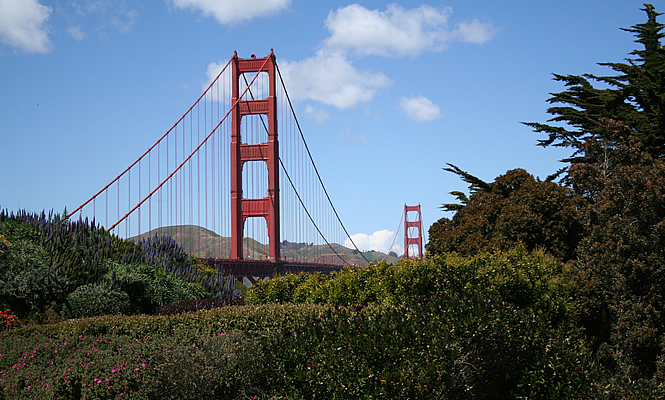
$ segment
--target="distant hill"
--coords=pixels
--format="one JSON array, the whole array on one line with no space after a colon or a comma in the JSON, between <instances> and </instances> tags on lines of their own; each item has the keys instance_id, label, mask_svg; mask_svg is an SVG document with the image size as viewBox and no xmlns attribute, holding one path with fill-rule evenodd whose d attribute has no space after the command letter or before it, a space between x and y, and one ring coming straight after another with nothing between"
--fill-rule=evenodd
<instances>
[{"instance_id":1,"label":"distant hill","mask_svg":"<svg viewBox=\"0 0 665 400\"><path fill-rule=\"evenodd\" d=\"M218 235L212 231L205 228L193 225L183 225L158 228L129 239L136 241L157 235L168 235L181 245L184 249L197 258L230 258L231 238ZM387 256L383 253L375 251L362 252L362 255L356 250L345 247L340 244L332 244L332 249L326 245L313 245L306 243L295 243L283 241L280 247L282 258L286 260L295 260L301 262L324 263L337 263L338 257L335 253L342 257L349 265L362 266L367 264L362 256L363 254L368 261L380 261L384 259L391 264L397 262L399 258L391 255ZM244 259L267 259L269 251L268 246L250 238L244 238L244 246L245 252Z\"/></svg>"}]
</instances>

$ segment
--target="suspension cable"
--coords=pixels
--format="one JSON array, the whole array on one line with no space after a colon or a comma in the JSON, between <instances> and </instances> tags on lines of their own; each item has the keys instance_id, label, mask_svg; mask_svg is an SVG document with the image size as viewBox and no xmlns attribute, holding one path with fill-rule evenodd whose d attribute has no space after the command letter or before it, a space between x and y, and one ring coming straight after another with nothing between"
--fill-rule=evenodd
<instances>
[{"instance_id":1,"label":"suspension cable","mask_svg":"<svg viewBox=\"0 0 665 400\"><path fill-rule=\"evenodd\" d=\"M320 236L325 242L328 246L342 262L347 263L347 261L340 255L337 252L334 248L328 241L321 231L304 203L293 182L280 156L278 158L281 166L297 198L305 212ZM251 86L247 83L247 79L243 73L243 77L248 88L250 96L254 101L254 95L249 87ZM266 132L269 133L268 129L261 113L259 117ZM261 154L262 156L262 149L260 149ZM359 251L360 255L362 253ZM366 262L368 260L365 258Z\"/></svg>"},{"instance_id":2,"label":"suspension cable","mask_svg":"<svg viewBox=\"0 0 665 400\"><path fill-rule=\"evenodd\" d=\"M397 230L394 235L393 240L388 250L381 261L385 261L393 247L398 234L401 228L402 220L406 219L405 218L406 208L401 215L399 224Z\"/></svg>"},{"instance_id":3,"label":"suspension cable","mask_svg":"<svg viewBox=\"0 0 665 400\"><path fill-rule=\"evenodd\" d=\"M106 230L110 231L113 229L130 215L158 190L186 164L190 160L215 132L219 128L226 118L237 105L242 97L243 97L249 88L249 86L238 98L229 110L220 121L203 140L180 165L149 194L112 226ZM258 73L251 82L253 83L258 76ZM267 63L267 58L266 60L261 68Z\"/></svg>"},{"instance_id":4,"label":"suspension cable","mask_svg":"<svg viewBox=\"0 0 665 400\"><path fill-rule=\"evenodd\" d=\"M346 229L339 216L330 198L317 169L310 151L306 142L301 128L291 101L282 78L281 72L276 62L275 64L276 68L283 88L299 132L304 145L311 162L313 166L317 177L321 185L331 207L338 221L342 227L348 238L355 248L367 263L370 262L358 248Z\"/></svg>"},{"instance_id":5,"label":"suspension cable","mask_svg":"<svg viewBox=\"0 0 665 400\"><path fill-rule=\"evenodd\" d=\"M173 126L152 146L132 164L113 180L98 192L72 212L67 215L67 218L69 218L84 207L91 201L117 181L134 166L145 156L149 153L174 129L199 102L207 93L224 72L230 63L232 59L230 59L222 70L203 93Z\"/></svg>"}]
</instances>

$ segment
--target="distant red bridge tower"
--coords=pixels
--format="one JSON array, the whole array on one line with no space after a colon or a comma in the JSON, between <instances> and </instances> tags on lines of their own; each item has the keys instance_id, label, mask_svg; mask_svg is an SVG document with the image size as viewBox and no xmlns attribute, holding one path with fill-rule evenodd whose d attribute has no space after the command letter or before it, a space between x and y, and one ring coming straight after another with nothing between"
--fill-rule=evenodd
<instances>
[{"instance_id":1,"label":"distant red bridge tower","mask_svg":"<svg viewBox=\"0 0 665 400\"><path fill-rule=\"evenodd\" d=\"M416 206L409 206L405 204L404 216L405 220L404 237L404 258L409 258L409 247L417 247L417 255L413 255L412 257L423 258L422 241L422 234L421 211L420 203ZM410 221L409 214L415 214L415 218Z\"/></svg>"}]
</instances>

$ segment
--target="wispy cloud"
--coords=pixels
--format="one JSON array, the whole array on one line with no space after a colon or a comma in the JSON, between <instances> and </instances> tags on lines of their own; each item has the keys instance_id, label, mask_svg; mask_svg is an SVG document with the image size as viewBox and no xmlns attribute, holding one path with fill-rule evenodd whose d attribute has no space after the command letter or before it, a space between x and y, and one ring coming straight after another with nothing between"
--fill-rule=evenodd
<instances>
[{"instance_id":1,"label":"wispy cloud","mask_svg":"<svg viewBox=\"0 0 665 400\"><path fill-rule=\"evenodd\" d=\"M81 27L82 26L78 25L77 26L73 26L69 27L66 31L75 39L79 41L83 40L87 35L87 34L81 31Z\"/></svg>"},{"instance_id":2,"label":"wispy cloud","mask_svg":"<svg viewBox=\"0 0 665 400\"><path fill-rule=\"evenodd\" d=\"M429 99L423 96L418 96L409 98L405 97L400 97L399 106L400 110L409 118L417 122L423 123L432 121L443 118L440 112L440 107L436 105Z\"/></svg>"},{"instance_id":3,"label":"wispy cloud","mask_svg":"<svg viewBox=\"0 0 665 400\"><path fill-rule=\"evenodd\" d=\"M314 107L310 105L307 105L304 111L306 117L315 122L315 123L320 125L325 123L330 117L329 113L324 110L320 108Z\"/></svg>"},{"instance_id":4,"label":"wispy cloud","mask_svg":"<svg viewBox=\"0 0 665 400\"><path fill-rule=\"evenodd\" d=\"M461 23L457 24L456 28L453 32L455 38L464 42L479 44L483 44L493 38L499 30L491 24L485 23L481 23L478 19L474 19L469 23Z\"/></svg>"},{"instance_id":5,"label":"wispy cloud","mask_svg":"<svg viewBox=\"0 0 665 400\"><path fill-rule=\"evenodd\" d=\"M258 17L270 15L286 9L290 4L292 0L186 0L173 0L174 6L181 9L186 8L202 12L204 16L213 16L220 24L227 25L232 25Z\"/></svg>"},{"instance_id":6,"label":"wispy cloud","mask_svg":"<svg viewBox=\"0 0 665 400\"><path fill-rule=\"evenodd\" d=\"M358 142L362 142L363 143L367 141L367 137L365 135L345 129L338 134L338 137L341 144L346 145L350 145L354 144Z\"/></svg>"},{"instance_id":7,"label":"wispy cloud","mask_svg":"<svg viewBox=\"0 0 665 400\"><path fill-rule=\"evenodd\" d=\"M396 4L389 4L385 11L371 10L355 3L330 12L324 23L331 35L322 41L318 50L313 56L297 61L280 60L279 65L291 98L296 101L307 100L342 109L352 108L360 104L368 103L380 93L393 85L393 81L380 71L358 69L353 62L353 56L381 56L392 57L415 56L427 51L432 52L443 51L451 41L483 43L491 39L497 32L493 25L476 20L451 26L449 22L452 9L448 7L440 8L424 5L413 9L406 9ZM250 18L287 8L291 0L272 0L258 3L254 0L241 1L185 0L172 0L176 7L200 10L206 15L212 15L221 23L229 23L233 20ZM401 100L400 106L407 116L419 122L428 122L442 117L439 108L425 97ZM207 74L210 82L214 71L220 71L220 64L214 63L209 65ZM305 111L319 123L328 117L320 113L313 115L313 108Z\"/></svg>"},{"instance_id":8,"label":"wispy cloud","mask_svg":"<svg viewBox=\"0 0 665 400\"><path fill-rule=\"evenodd\" d=\"M110 18L110 25L116 30L121 33L127 33L131 32L136 22L139 13L135 10L128 10L130 11L125 11L114 16Z\"/></svg>"},{"instance_id":9,"label":"wispy cloud","mask_svg":"<svg viewBox=\"0 0 665 400\"><path fill-rule=\"evenodd\" d=\"M47 28L45 24L52 12L52 8L42 5L36 0L2 0L0 3L0 40L4 43L24 50L33 53L47 53L50 49L50 42L48 36Z\"/></svg>"}]
</instances>

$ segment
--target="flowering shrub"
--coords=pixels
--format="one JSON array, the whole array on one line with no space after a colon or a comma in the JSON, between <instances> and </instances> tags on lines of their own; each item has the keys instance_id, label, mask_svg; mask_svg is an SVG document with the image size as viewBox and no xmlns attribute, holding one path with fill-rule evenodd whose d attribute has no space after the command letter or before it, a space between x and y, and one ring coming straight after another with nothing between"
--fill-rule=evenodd
<instances>
[{"instance_id":1,"label":"flowering shrub","mask_svg":"<svg viewBox=\"0 0 665 400\"><path fill-rule=\"evenodd\" d=\"M63 310L75 317L122 313L153 313L157 307L188 300L212 297L221 299L241 295L236 291L234 278L225 276L189 255L172 238L165 236L147 238L139 242L124 240L111 234L93 221L83 220L73 221L56 214L37 214L23 211L12 213L0 209L0 307L12 309L21 319L42 320L35 317L42 314L55 303L54 311L58 313ZM98 292L107 292L113 295L113 304L93 304ZM74 308L62 306L73 303Z\"/></svg>"},{"instance_id":2,"label":"flowering shrub","mask_svg":"<svg viewBox=\"0 0 665 400\"><path fill-rule=\"evenodd\" d=\"M5 311L0 311L0 331L11 330L20 327L20 323L18 319L15 315L12 315L10 309L6 309Z\"/></svg>"}]
</instances>

